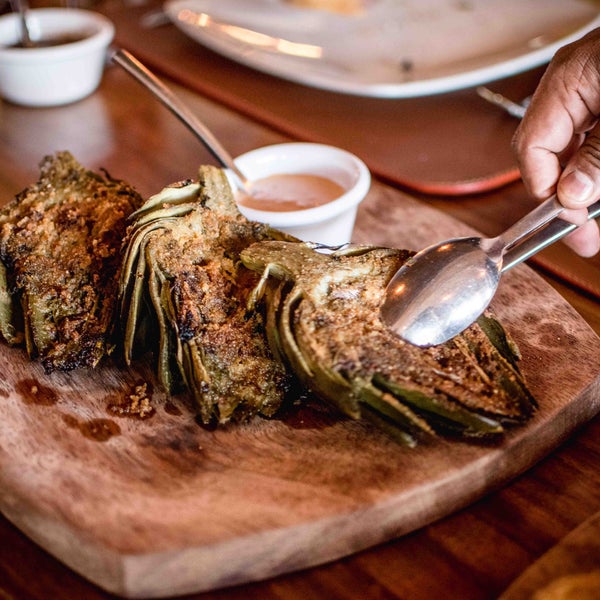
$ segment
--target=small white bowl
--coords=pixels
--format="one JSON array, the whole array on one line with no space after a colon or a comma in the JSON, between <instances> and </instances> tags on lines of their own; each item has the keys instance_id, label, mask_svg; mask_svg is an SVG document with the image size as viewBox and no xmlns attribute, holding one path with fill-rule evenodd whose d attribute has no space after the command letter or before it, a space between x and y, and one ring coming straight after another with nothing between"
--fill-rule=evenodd
<instances>
[{"instance_id":1,"label":"small white bowl","mask_svg":"<svg viewBox=\"0 0 600 600\"><path fill-rule=\"evenodd\" d=\"M80 40L52 46L27 48L14 47L21 40L21 28L19 14L11 13L0 17L0 96L16 104L39 107L61 105L77 101L92 93L100 83L105 63L106 51L114 35L114 26L106 17L92 11L70 8L44 8L29 10L27 14L28 29L33 42L70 35L82 35Z\"/></svg>"},{"instance_id":2,"label":"small white bowl","mask_svg":"<svg viewBox=\"0 0 600 600\"><path fill-rule=\"evenodd\" d=\"M331 146L313 143L286 143L262 147L244 154L235 159L235 164L250 181L278 174L304 174L315 175L327 178L341 186L346 191L341 196L325 204L307 209L290 211L264 211L238 205L240 212L250 220L267 223L302 240L333 246L350 242L359 203L364 199L370 189L371 179L370 173L363 161L347 151Z\"/></svg>"}]
</instances>

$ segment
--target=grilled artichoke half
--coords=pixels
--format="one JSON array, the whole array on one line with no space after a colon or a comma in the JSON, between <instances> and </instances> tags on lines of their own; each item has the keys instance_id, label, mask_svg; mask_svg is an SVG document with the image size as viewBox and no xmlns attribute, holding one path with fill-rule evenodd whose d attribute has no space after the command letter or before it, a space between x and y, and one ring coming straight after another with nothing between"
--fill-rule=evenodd
<instances>
[{"instance_id":1,"label":"grilled artichoke half","mask_svg":"<svg viewBox=\"0 0 600 600\"><path fill-rule=\"evenodd\" d=\"M524 421L532 415L536 405L517 367L518 352L499 322L489 313L463 333L444 345L423 349L404 342L391 333L379 319L379 309L387 282L410 254L406 251L372 247L356 247L330 254L315 251L309 244L280 241L263 241L242 251L241 258L246 267L263 274L250 299L250 306L255 308L262 298L266 306L266 318L270 344L275 355L285 362L308 388L352 418L367 418L411 446L425 433L481 438L501 435L506 424Z\"/></svg>"},{"instance_id":2,"label":"grilled artichoke half","mask_svg":"<svg viewBox=\"0 0 600 600\"><path fill-rule=\"evenodd\" d=\"M26 189L0 211L0 333L9 344L18 344L24 341L30 358L39 358L47 371L72 369L78 367L92 367L115 346L111 338L115 316L118 269L121 261L120 248L127 224L127 218L142 202L141 197L126 183L86 170L66 151L42 160L39 181Z\"/></svg>"},{"instance_id":3,"label":"grilled artichoke half","mask_svg":"<svg viewBox=\"0 0 600 600\"><path fill-rule=\"evenodd\" d=\"M281 234L264 225L247 221L238 211L225 172L214 167L200 167L198 183L187 182L169 187L151 198L132 217L133 221L128 234L119 289L120 312L123 330L125 361L130 364L138 352L153 351L157 355L157 378L169 392L177 391L182 383L190 390L199 408L199 414L204 423L224 422L257 413L271 417L280 406L287 389L288 376L282 364L272 358L265 335L263 318L260 311L247 311L248 298L260 277L242 266L239 257L241 250L258 240L283 238Z\"/></svg>"}]
</instances>

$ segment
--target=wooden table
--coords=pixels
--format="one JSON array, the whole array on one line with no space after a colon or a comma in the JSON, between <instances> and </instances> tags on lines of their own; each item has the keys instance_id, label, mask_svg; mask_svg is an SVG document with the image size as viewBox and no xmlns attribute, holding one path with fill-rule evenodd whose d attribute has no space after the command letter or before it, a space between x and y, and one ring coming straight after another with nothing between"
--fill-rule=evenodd
<instances>
[{"instance_id":1,"label":"wooden table","mask_svg":"<svg viewBox=\"0 0 600 600\"><path fill-rule=\"evenodd\" d=\"M600 509L600 418L596 418L563 443L553 454L513 482L462 511L404 537L324 566L259 583L193 596L199 599L299 599L410 598L414 600L445 598L480 600L497 597L512 581L554 544ZM214 162L202 146L162 107L116 66L108 69L98 92L80 103L56 109L32 109L0 104L0 203L4 203L37 177L37 164L45 154L68 148L89 168L106 168L113 176L130 180L145 197L168 183L193 176L199 164ZM0 596L3 600L56 599L101 599L110 597L41 550L4 519L0 517ZM457 198L420 198L488 234L497 232L530 206L519 183L486 195ZM283 136L182 88L175 89L206 121L233 155L270 143L285 141ZM600 307L597 302L558 280L549 280L600 334ZM384 205L400 196L400 192L375 180L368 200Z\"/></svg>"}]
</instances>

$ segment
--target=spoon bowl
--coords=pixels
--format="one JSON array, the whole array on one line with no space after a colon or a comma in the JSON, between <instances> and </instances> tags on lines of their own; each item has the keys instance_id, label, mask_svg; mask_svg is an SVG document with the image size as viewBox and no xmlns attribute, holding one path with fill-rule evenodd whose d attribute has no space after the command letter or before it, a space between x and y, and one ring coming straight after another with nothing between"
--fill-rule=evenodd
<instances>
[{"instance_id":1,"label":"spoon bowl","mask_svg":"<svg viewBox=\"0 0 600 600\"><path fill-rule=\"evenodd\" d=\"M381 310L381 317L398 335L416 345L423 346L435 345L447 341L449 333L463 330L476 320L492 299L499 283L501 268L501 257L491 255L484 249L486 240L476 237L449 240L428 248L411 259L396 273L386 290L386 300Z\"/></svg>"},{"instance_id":2,"label":"spoon bowl","mask_svg":"<svg viewBox=\"0 0 600 600\"><path fill-rule=\"evenodd\" d=\"M577 226L558 217L564 210L554 195L496 238L469 237L447 240L418 252L398 270L387 286L380 314L382 321L398 336L418 346L430 346L443 343L462 332L482 314L493 299L503 273L574 230ZM588 207L588 220L600 214L600 201Z\"/></svg>"}]
</instances>

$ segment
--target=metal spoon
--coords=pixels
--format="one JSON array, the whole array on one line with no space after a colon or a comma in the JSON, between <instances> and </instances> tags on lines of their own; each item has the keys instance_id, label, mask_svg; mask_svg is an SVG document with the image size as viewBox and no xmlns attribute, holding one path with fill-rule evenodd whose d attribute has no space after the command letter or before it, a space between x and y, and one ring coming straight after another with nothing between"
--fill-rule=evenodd
<instances>
[{"instance_id":1,"label":"metal spoon","mask_svg":"<svg viewBox=\"0 0 600 600\"><path fill-rule=\"evenodd\" d=\"M491 91L490 89L484 86L480 86L475 89L478 95L487 101L501 108L512 116L520 119L523 118L531 100L531 96L527 97L520 103L515 102L499 93Z\"/></svg>"},{"instance_id":2,"label":"metal spoon","mask_svg":"<svg viewBox=\"0 0 600 600\"><path fill-rule=\"evenodd\" d=\"M239 189L250 196L248 180L235 164L233 159L213 134L168 87L164 84L146 67L128 51L119 48L112 56L112 61L123 68L147 88L189 129L204 143L207 148L222 166L230 170Z\"/></svg>"},{"instance_id":3,"label":"metal spoon","mask_svg":"<svg viewBox=\"0 0 600 600\"><path fill-rule=\"evenodd\" d=\"M381 312L382 321L396 334L407 341L419 346L431 346L445 342L464 330L480 316L490 303L497 289L501 274L573 231L578 226L558 218L564 210L554 195L496 238L467 237L449 240L429 247L419 252L398 271L387 286ZM588 219L600 216L600 200L588 207Z\"/></svg>"},{"instance_id":4,"label":"metal spoon","mask_svg":"<svg viewBox=\"0 0 600 600\"><path fill-rule=\"evenodd\" d=\"M31 39L27 22L27 17L28 5L26 0L10 0L14 12L18 12L20 16L21 30L21 38L20 43L23 48L30 48L36 46Z\"/></svg>"}]
</instances>

